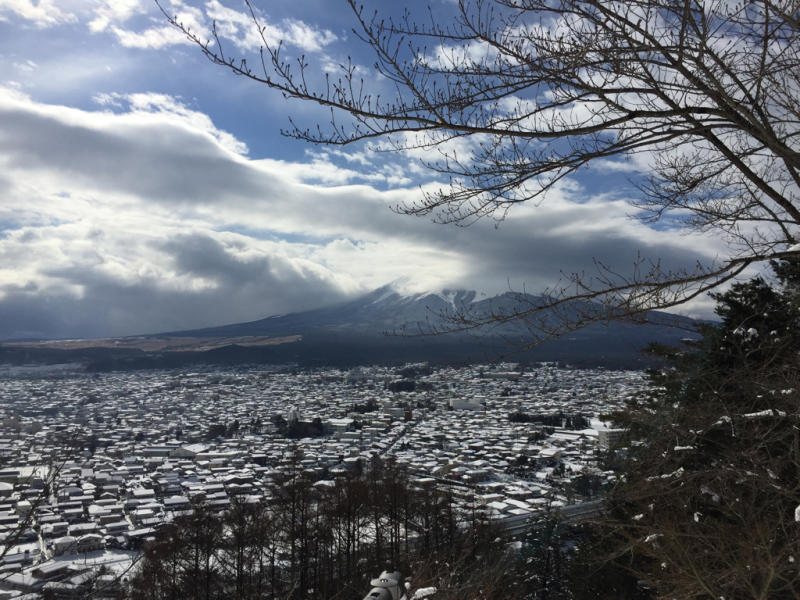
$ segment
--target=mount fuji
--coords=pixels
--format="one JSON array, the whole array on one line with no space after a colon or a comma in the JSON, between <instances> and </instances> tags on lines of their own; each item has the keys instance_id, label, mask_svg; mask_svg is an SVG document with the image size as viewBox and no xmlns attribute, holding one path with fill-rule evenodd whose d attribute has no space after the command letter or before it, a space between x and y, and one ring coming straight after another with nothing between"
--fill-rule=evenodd
<instances>
[{"instance_id":1,"label":"mount fuji","mask_svg":"<svg viewBox=\"0 0 800 600\"><path fill-rule=\"evenodd\" d=\"M510 292L491 297L480 297L475 291L459 290L406 294L393 285L387 285L349 301L309 311L270 316L259 320L198 329L101 340L77 340L4 344L0 351L0 361L11 361L23 350L28 360L40 356L88 362L97 368L164 367L193 363L295 363L308 366L411 362L458 363L491 361L503 358L520 362L559 361L579 366L643 367L652 361L640 351L650 343L678 344L695 322L687 318L656 312L648 314L650 325L621 321L598 323L530 348L532 336L526 325L518 320L491 324L487 327L466 331L456 331L464 316L481 318L490 315L503 315L542 304L545 299L534 295ZM536 318L541 325L555 325L559 316L550 311L541 311ZM593 309L600 310L599 304L583 303L567 308L566 316Z\"/></svg>"}]
</instances>

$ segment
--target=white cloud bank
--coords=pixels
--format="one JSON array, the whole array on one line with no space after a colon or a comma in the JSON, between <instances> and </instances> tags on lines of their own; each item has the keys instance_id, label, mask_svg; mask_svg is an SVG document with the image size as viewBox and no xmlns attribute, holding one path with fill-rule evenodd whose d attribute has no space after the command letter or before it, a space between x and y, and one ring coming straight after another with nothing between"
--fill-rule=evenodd
<instances>
[{"instance_id":1,"label":"white cloud bank","mask_svg":"<svg viewBox=\"0 0 800 600\"><path fill-rule=\"evenodd\" d=\"M512 285L534 291L557 280L560 273L590 269L594 257L625 271L640 251L660 257L664 265L692 264L698 255L713 255L711 241L654 231L625 217L629 205L575 189L556 194L537 210L517 210L498 230L487 222L464 229L397 215L387 208L418 195L416 188L381 191L367 184L373 180L391 184L386 167L366 154L343 157L334 152L316 153L304 164L250 158L245 144L178 99L160 94L107 95L98 97L100 107L93 111L35 102L15 90L0 88L0 313L0 338L31 336L105 336L180 329L247 320L326 304L407 276L418 290L460 286L495 292Z\"/></svg>"},{"instance_id":2,"label":"white cloud bank","mask_svg":"<svg viewBox=\"0 0 800 600\"><path fill-rule=\"evenodd\" d=\"M242 51L255 51L265 43L276 46L281 41L306 53L319 52L339 39L335 33L294 18L271 19L270 15L261 11L256 13L261 29L260 33L253 24L253 16L248 12L231 6L242 7L241 2L229 6L218 0L208 0L193 6L181 0L162 0L157 4L150 0L41 0L0 0L0 21L8 21L12 17L40 29L46 29L68 24L83 23L93 35L110 31L123 47L139 49L155 49L191 43L184 34L166 22L159 8L204 40L212 39L211 23L215 24L218 34Z\"/></svg>"},{"instance_id":3,"label":"white cloud bank","mask_svg":"<svg viewBox=\"0 0 800 600\"><path fill-rule=\"evenodd\" d=\"M256 14L261 27L260 33L253 23L253 17L249 12L233 8L217 0L211 0L192 6L180 0L162 0L159 4L165 13L203 40L212 40L212 22L220 37L234 44L239 51L253 51L265 44L276 45L281 41L304 52L319 52L339 38L328 29L321 29L298 19L286 18L273 21L268 14L260 12ZM158 49L170 46L191 43L182 32L168 24L154 3L146 0L105 0L94 4L87 24L92 34L110 30L122 45L129 48L146 49ZM0 0L0 2L22 2L27 0Z\"/></svg>"},{"instance_id":4,"label":"white cloud bank","mask_svg":"<svg viewBox=\"0 0 800 600\"><path fill-rule=\"evenodd\" d=\"M9 15L14 15L28 21L32 22L36 27L45 28L66 23L72 23L77 21L77 17L70 10L63 10L52 0L0 0L0 20L6 20Z\"/></svg>"}]
</instances>

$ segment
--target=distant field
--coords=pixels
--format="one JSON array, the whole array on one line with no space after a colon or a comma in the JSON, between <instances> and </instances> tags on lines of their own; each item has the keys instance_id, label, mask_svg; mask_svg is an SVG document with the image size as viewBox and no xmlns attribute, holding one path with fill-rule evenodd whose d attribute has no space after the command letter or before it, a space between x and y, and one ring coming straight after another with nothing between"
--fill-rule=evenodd
<instances>
[{"instance_id":1,"label":"distant field","mask_svg":"<svg viewBox=\"0 0 800 600\"><path fill-rule=\"evenodd\" d=\"M146 352L201 352L232 345L248 347L272 346L299 341L302 336L295 335L280 337L256 336L214 337L136 337L89 339L52 340L8 343L3 345L10 348L40 348L64 350L80 350L92 348L108 348L138 350Z\"/></svg>"}]
</instances>

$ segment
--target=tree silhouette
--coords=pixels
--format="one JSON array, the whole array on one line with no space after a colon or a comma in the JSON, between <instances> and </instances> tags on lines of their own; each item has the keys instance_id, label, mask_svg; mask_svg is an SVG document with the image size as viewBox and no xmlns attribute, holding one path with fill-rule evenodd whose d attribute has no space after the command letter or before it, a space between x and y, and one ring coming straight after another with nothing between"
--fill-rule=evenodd
<instances>
[{"instance_id":1,"label":"tree silhouette","mask_svg":"<svg viewBox=\"0 0 800 600\"><path fill-rule=\"evenodd\" d=\"M227 39L215 29L211 40L201 38L164 12L214 63L293 98L312 102L332 109L327 127L305 128L292 124L286 135L313 143L341 145L368 140L399 152L423 149L438 151L440 157L424 164L449 179L449 184L424 196L419 202L397 206L399 213L431 216L437 221L464 224L486 217L502 220L513 205L536 202L578 170L594 165L605 169L612 160L637 160L642 168L632 177L641 194L632 202L636 217L647 223L722 234L727 249L717 260L679 269L664 268L657 257L641 257L626 274L598 262L596 273L568 275L535 303L521 294L518 305L493 314L459 314L454 325L462 330L521 318L531 329L534 342L599 320L646 315L649 310L673 307L710 291L743 272L751 264L796 254L797 228L800 223L800 119L796 99L800 83L800 24L797 1L758 0L745 2L681 0L458 0L452 20L419 14L390 18L348 0L355 21L355 34L371 49L375 70L366 77L354 62L345 62L338 76L322 75L305 57L286 59L282 46L269 43L255 8L247 2L262 47L258 56L242 57L227 53ZM454 142L469 142L471 151L458 153L452 149Z\"/></svg>"}]
</instances>

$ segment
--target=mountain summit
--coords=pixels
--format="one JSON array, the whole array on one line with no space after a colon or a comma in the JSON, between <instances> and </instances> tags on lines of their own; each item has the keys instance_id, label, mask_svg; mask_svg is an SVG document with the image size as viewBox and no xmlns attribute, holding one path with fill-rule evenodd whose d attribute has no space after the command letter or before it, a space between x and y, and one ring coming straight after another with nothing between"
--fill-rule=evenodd
<instances>
[{"instance_id":1,"label":"mountain summit","mask_svg":"<svg viewBox=\"0 0 800 600\"><path fill-rule=\"evenodd\" d=\"M0 362L41 358L49 362L74 360L104 364L103 368L124 368L128 366L162 367L201 362L220 363L294 363L312 366L424 361L446 363L484 362L505 358L522 362L559 361L582 366L640 367L649 363L640 351L650 343L676 344L685 336L691 320L661 313L651 313L649 320L662 324L648 325L626 322L595 323L577 331L531 348L532 335L525 323L518 320L494 323L486 327L455 332L466 318L513 314L522 308L541 306L545 299L533 295L510 292L482 299L475 291L461 290L405 294L392 285L387 285L349 301L313 310L273 316L254 321L198 329L102 340L74 340L4 345L0 350ZM559 316L543 310L536 318L546 325L555 325ZM600 306L586 303L566 310L603 310Z\"/></svg>"},{"instance_id":2,"label":"mountain summit","mask_svg":"<svg viewBox=\"0 0 800 600\"><path fill-rule=\"evenodd\" d=\"M185 331L171 332L157 335L204 337L209 336L240 336L247 335L270 336L305 335L323 331L368 335L414 334L451 329L449 321L465 310L475 305L476 292L464 290L449 290L403 295L394 285L388 284L350 301L330 306L303 312L271 316L255 321Z\"/></svg>"},{"instance_id":3,"label":"mountain summit","mask_svg":"<svg viewBox=\"0 0 800 600\"><path fill-rule=\"evenodd\" d=\"M560 338L529 348L532 335L523 321L514 320L467 331L457 331L464 318L511 314L523 308L542 305L545 298L529 294L510 292L482 299L475 291L459 290L405 294L390 284L344 303L309 311L272 316L255 321L158 335L165 336L209 338L234 338L244 336L291 337L297 340L283 348L301 362L312 356L314 364L342 360L377 362L384 360L490 360L505 356L517 360L558 360L580 364L639 365L645 360L639 352L651 342L678 344L694 322L689 319L663 313L651 313L649 320L659 324L652 325L624 322L596 323ZM554 325L560 317L544 310L537 318L543 323ZM566 309L574 311L601 307L587 303Z\"/></svg>"}]
</instances>

